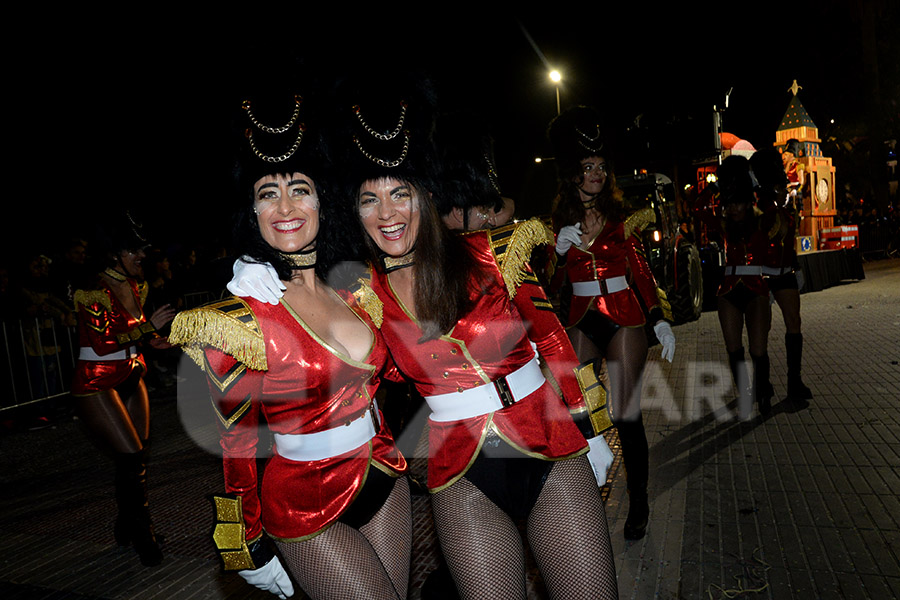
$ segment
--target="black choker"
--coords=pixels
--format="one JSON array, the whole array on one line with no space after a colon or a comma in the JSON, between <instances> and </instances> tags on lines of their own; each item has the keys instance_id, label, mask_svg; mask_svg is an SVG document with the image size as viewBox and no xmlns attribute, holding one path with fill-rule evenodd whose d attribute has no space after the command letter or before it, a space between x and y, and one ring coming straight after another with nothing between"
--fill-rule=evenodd
<instances>
[{"instance_id":1,"label":"black choker","mask_svg":"<svg viewBox=\"0 0 900 600\"><path fill-rule=\"evenodd\" d=\"M382 256L382 262L386 273L390 273L397 270L414 265L414 249L408 253L400 257Z\"/></svg>"},{"instance_id":2,"label":"black choker","mask_svg":"<svg viewBox=\"0 0 900 600\"><path fill-rule=\"evenodd\" d=\"M301 270L315 267L317 258L316 250L314 247L312 250L300 251L292 253L280 253L281 257L291 265L292 270Z\"/></svg>"}]
</instances>

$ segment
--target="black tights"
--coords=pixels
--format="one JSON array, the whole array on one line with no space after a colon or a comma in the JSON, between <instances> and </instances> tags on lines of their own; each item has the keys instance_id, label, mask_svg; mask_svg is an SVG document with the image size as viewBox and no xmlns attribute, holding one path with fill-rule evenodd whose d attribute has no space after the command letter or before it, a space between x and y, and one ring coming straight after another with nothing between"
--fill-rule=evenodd
<instances>
[{"instance_id":1,"label":"black tights","mask_svg":"<svg viewBox=\"0 0 900 600\"><path fill-rule=\"evenodd\" d=\"M595 478L585 456L555 462L525 523L528 543L552 599L617 599L617 583L606 517ZM526 598L525 559L521 536L515 521L464 477L431 497L436 529L444 556L462 599L500 598L513 600Z\"/></svg>"},{"instance_id":2,"label":"black tights","mask_svg":"<svg viewBox=\"0 0 900 600\"><path fill-rule=\"evenodd\" d=\"M357 529L338 521L314 538L301 542L276 542L289 572L307 595L314 600L404 600L407 596L412 540L412 524L410 492L407 479L402 476L395 481L393 489L384 504L369 522Z\"/></svg>"}]
</instances>

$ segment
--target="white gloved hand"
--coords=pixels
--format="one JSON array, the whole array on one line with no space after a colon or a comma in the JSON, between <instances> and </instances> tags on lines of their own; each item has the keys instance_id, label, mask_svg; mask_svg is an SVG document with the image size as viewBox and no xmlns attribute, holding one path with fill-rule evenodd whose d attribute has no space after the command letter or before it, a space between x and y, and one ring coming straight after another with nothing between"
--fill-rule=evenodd
<instances>
[{"instance_id":1,"label":"white gloved hand","mask_svg":"<svg viewBox=\"0 0 900 600\"><path fill-rule=\"evenodd\" d=\"M262 567L255 569L247 569L238 571L239 575L252 585L262 590L271 592L283 600L294 595L294 590L290 579L277 556L276 556Z\"/></svg>"},{"instance_id":2,"label":"white gloved hand","mask_svg":"<svg viewBox=\"0 0 900 600\"><path fill-rule=\"evenodd\" d=\"M671 327L668 322L661 320L655 324L653 328L657 338L662 346L661 357L671 363L674 357L675 349L675 337Z\"/></svg>"},{"instance_id":3,"label":"white gloved hand","mask_svg":"<svg viewBox=\"0 0 900 600\"><path fill-rule=\"evenodd\" d=\"M267 263L263 264L249 262L249 258L241 257L234 262L233 269L233 278L225 287L233 294L240 297L249 296L257 300L271 304L277 305L286 287L280 280L274 268Z\"/></svg>"},{"instance_id":4,"label":"white gloved hand","mask_svg":"<svg viewBox=\"0 0 900 600\"><path fill-rule=\"evenodd\" d=\"M557 236L556 245L556 253L563 257L573 245L580 246L582 242L581 237L581 223L562 227Z\"/></svg>"},{"instance_id":5,"label":"white gloved hand","mask_svg":"<svg viewBox=\"0 0 900 600\"><path fill-rule=\"evenodd\" d=\"M605 485L607 478L607 472L613 461L613 455L603 435L599 434L587 440L590 449L587 456L595 475L598 485L601 486Z\"/></svg>"}]
</instances>

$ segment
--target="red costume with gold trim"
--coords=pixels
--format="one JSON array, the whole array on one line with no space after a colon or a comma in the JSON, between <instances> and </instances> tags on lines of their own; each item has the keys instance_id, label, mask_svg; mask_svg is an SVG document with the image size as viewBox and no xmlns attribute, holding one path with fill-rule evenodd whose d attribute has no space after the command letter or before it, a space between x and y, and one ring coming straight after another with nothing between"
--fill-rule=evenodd
<instances>
[{"instance_id":1,"label":"red costume with gold trim","mask_svg":"<svg viewBox=\"0 0 900 600\"><path fill-rule=\"evenodd\" d=\"M601 281L622 276L628 278L629 288L600 296L580 296L572 295L566 327L574 326L581 320L589 309L595 309L619 326L636 327L644 325L648 312L657 307L662 311L661 318L672 321L671 309L662 291L658 287L645 256L640 230L652 219L652 209L645 209L633 215L624 222L607 221L600 233L583 249L574 246L569 249L563 262L556 256L557 265L551 279L550 288L552 292L558 291L566 278L571 282Z\"/></svg>"},{"instance_id":2,"label":"red costume with gold trim","mask_svg":"<svg viewBox=\"0 0 900 600\"><path fill-rule=\"evenodd\" d=\"M786 210L771 204L763 210L752 206L753 215L742 223L729 225L726 218L707 208L701 208L697 213L710 229L718 233L725 242L725 273L718 289L719 297L726 294L740 284L755 294L765 296L769 295L769 287L764 277L760 274L738 274L729 272L729 267L756 266L780 266L772 263L776 256L784 254L784 241L790 225L790 215ZM781 262L783 257L776 261Z\"/></svg>"},{"instance_id":3,"label":"red costume with gold trim","mask_svg":"<svg viewBox=\"0 0 900 600\"><path fill-rule=\"evenodd\" d=\"M98 278L97 288L93 290L77 290L73 296L78 313L79 346L92 349L99 358L133 347L143 338L156 331L142 311L138 317L133 316L103 280ZM75 396L84 396L112 389L126 380L136 369L146 373L146 364L140 351L136 351L127 358L111 360L79 360L75 368L71 392ZM127 279L138 305L142 307L147 298L148 288L146 283L138 284L134 279Z\"/></svg>"},{"instance_id":4,"label":"red costume with gold trim","mask_svg":"<svg viewBox=\"0 0 900 600\"><path fill-rule=\"evenodd\" d=\"M474 286L471 292L472 310L461 318L451 331L434 340L419 342L422 334L416 320L393 292L387 274L379 269L373 274L372 287L384 304L384 321L382 332L399 369L424 397L460 391L483 385L510 374L534 358L533 342L562 391L561 399L549 381L521 401L491 413L462 420L440 422L430 421L428 483L431 492L440 491L463 476L478 453L488 430L492 429L513 446L530 456L552 460L569 458L585 453L588 449L584 436L573 420L570 410L577 413L586 409L582 389L574 374L579 364L567 336L538 281L526 265L534 244L522 243L525 238L537 236L545 243L552 243L552 234L538 219L524 223L460 234L464 245L476 260L487 278L484 286Z\"/></svg>"},{"instance_id":5,"label":"red costume with gold trim","mask_svg":"<svg viewBox=\"0 0 900 600\"><path fill-rule=\"evenodd\" d=\"M407 471L407 466L382 418L375 438L355 449L323 460L295 461L280 456L277 445L264 470L262 493L257 488L257 456L268 448L259 448L258 428L263 422L275 434L309 434L342 426L376 407L373 398L389 356L377 326L349 292L339 294L371 332L372 346L364 361L356 361L333 348L316 335L287 304L272 305L249 298L232 298L181 313L174 320L169 340L183 346L186 353L205 370L220 426L226 490L241 497L246 541L253 541L265 531L272 537L286 541L300 541L315 536L336 521L358 495L372 466L395 478Z\"/></svg>"}]
</instances>

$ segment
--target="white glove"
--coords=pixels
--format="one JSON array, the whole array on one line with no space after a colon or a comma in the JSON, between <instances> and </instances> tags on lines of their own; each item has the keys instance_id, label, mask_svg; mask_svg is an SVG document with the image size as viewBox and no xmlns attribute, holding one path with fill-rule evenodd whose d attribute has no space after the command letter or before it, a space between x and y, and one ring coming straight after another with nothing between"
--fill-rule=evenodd
<instances>
[{"instance_id":1,"label":"white glove","mask_svg":"<svg viewBox=\"0 0 900 600\"><path fill-rule=\"evenodd\" d=\"M603 435L599 434L587 440L590 449L587 456L595 475L599 487L606 484L607 476L607 472L613 461L613 455Z\"/></svg>"},{"instance_id":2,"label":"white glove","mask_svg":"<svg viewBox=\"0 0 900 600\"><path fill-rule=\"evenodd\" d=\"M229 291L236 296L243 297L249 296L257 300L271 304L277 305L286 287L280 280L274 268L267 263L263 264L249 262L249 258L241 257L234 262L233 269L233 278L226 286Z\"/></svg>"},{"instance_id":3,"label":"white glove","mask_svg":"<svg viewBox=\"0 0 900 600\"><path fill-rule=\"evenodd\" d=\"M671 327L668 322L661 320L655 324L653 328L657 338L662 346L661 357L671 363L674 357L675 349L675 337Z\"/></svg>"},{"instance_id":4,"label":"white glove","mask_svg":"<svg viewBox=\"0 0 900 600\"><path fill-rule=\"evenodd\" d=\"M239 575L252 585L264 591L268 591L276 595L282 600L294 595L294 590L290 578L276 555L272 560L262 567L257 569L247 569L238 571Z\"/></svg>"},{"instance_id":5,"label":"white glove","mask_svg":"<svg viewBox=\"0 0 900 600\"><path fill-rule=\"evenodd\" d=\"M579 223L578 225L563 226L557 236L556 245L556 253L563 257L573 245L580 246L582 242L581 237L581 224Z\"/></svg>"}]
</instances>

